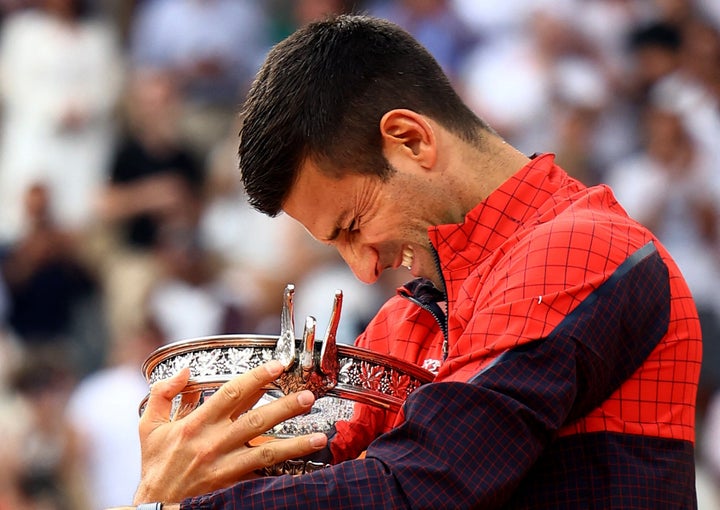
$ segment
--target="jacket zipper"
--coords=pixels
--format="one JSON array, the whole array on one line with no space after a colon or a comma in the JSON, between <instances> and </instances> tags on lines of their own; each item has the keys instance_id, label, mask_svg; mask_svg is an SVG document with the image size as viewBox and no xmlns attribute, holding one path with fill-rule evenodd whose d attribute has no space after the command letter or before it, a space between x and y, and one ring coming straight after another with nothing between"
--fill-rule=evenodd
<instances>
[{"instance_id":1,"label":"jacket zipper","mask_svg":"<svg viewBox=\"0 0 720 510\"><path fill-rule=\"evenodd\" d=\"M447 359L449 348L448 336L447 299L447 292L442 293L445 304L445 309L444 311L436 301L429 303L424 303L414 296L414 292L410 293L409 289L404 288L400 295L427 311L431 314L440 327L443 334L443 339L442 350L443 362ZM432 251L437 271L445 285L444 278L440 269L439 255L431 243Z\"/></svg>"},{"instance_id":2,"label":"jacket zipper","mask_svg":"<svg viewBox=\"0 0 720 510\"><path fill-rule=\"evenodd\" d=\"M448 309L447 290L447 286L442 272L438 253L431 241L430 244L437 272L443 284L443 292L445 307L445 309L442 314L442 318L440 318L436 315L434 315L440 326L443 333L443 341L442 350L443 360L444 362L447 358L449 350L448 329L449 329L448 322ZM436 304L439 310L440 306Z\"/></svg>"}]
</instances>

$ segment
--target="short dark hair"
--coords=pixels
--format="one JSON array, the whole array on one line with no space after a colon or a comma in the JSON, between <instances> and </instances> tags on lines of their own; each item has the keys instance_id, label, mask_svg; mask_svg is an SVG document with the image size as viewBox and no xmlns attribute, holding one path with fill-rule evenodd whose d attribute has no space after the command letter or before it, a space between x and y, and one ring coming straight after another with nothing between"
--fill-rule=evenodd
<instances>
[{"instance_id":1,"label":"short dark hair","mask_svg":"<svg viewBox=\"0 0 720 510\"><path fill-rule=\"evenodd\" d=\"M361 15L340 15L306 25L275 46L269 53L249 92L241 113L243 119L239 151L241 175L251 206L271 216L278 215L296 178L300 165L309 158L331 175L349 172L373 174L385 179L393 172L382 152L379 123L384 113L397 108L407 108L429 117L469 142L477 139L481 129L492 130L464 104L437 62L409 33L388 21Z\"/></svg>"}]
</instances>

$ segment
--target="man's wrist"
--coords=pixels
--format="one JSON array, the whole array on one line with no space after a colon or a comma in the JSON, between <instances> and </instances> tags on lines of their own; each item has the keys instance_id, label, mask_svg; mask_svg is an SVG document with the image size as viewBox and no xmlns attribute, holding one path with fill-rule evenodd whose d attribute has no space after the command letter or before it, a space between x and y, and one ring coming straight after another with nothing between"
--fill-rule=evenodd
<instances>
[{"instance_id":1,"label":"man's wrist","mask_svg":"<svg viewBox=\"0 0 720 510\"><path fill-rule=\"evenodd\" d=\"M180 503L159 503L146 503L135 506L131 506L115 507L107 508L104 510L157 510L180 510Z\"/></svg>"},{"instance_id":2,"label":"man's wrist","mask_svg":"<svg viewBox=\"0 0 720 510\"><path fill-rule=\"evenodd\" d=\"M157 508L164 510L180 510L180 503L165 503L167 504L159 503L146 503L136 506L132 506L114 507L104 509L106 510L135 510L148 508L154 510ZM159 504L162 506L157 506Z\"/></svg>"}]
</instances>

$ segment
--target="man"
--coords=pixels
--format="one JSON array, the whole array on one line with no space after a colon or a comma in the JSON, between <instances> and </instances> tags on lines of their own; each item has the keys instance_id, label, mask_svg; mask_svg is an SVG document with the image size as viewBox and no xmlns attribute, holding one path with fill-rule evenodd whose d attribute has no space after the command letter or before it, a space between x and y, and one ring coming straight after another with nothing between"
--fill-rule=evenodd
<instances>
[{"instance_id":1,"label":"man","mask_svg":"<svg viewBox=\"0 0 720 510\"><path fill-rule=\"evenodd\" d=\"M246 447L245 442L281 419L309 408L313 399L305 391L235 418L281 370L276 362L234 379L186 419L166 423L170 400L184 386L188 371L155 386L140 426L143 446L143 476L135 503L163 501L166 509L299 508L694 508L694 407L701 352L699 323L690 292L670 256L650 232L627 216L607 187L586 188L555 165L551 154L528 158L506 143L463 104L432 57L406 33L388 22L365 17L342 16L303 27L271 51L245 103L240 152L243 180L253 206L272 216L283 211L300 222L317 240L335 246L359 279L372 284L384 270L406 266L416 279L385 305L359 339L361 344L436 368L437 379L410 394L395 427L371 441L363 459L350 460L308 475L260 478L232 484L258 467L329 448L336 462L345 456L319 435Z\"/></svg>"}]
</instances>

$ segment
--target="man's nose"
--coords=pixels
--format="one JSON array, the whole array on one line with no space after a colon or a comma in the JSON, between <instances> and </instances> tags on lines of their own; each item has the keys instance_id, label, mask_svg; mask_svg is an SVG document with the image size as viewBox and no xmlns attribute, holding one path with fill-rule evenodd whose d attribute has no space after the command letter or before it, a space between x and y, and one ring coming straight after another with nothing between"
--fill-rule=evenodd
<instances>
[{"instance_id":1,"label":"man's nose","mask_svg":"<svg viewBox=\"0 0 720 510\"><path fill-rule=\"evenodd\" d=\"M359 247L339 244L335 246L344 260L357 278L364 283L371 284L378 280L381 271L378 267L378 263L379 257L377 251L371 247L367 246Z\"/></svg>"}]
</instances>

